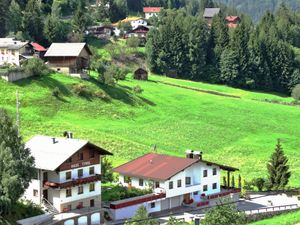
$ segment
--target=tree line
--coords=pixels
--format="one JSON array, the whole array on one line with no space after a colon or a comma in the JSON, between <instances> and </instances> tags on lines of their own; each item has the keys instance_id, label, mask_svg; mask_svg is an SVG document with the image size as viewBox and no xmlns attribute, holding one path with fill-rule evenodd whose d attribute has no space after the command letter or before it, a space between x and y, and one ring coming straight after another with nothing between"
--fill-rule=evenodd
<instances>
[{"instance_id":1,"label":"tree line","mask_svg":"<svg viewBox=\"0 0 300 225\"><path fill-rule=\"evenodd\" d=\"M258 24L254 24L247 16L241 16L241 21L238 27L234 29L229 29L225 19L226 15L224 11L213 18L211 26L206 23L201 14L191 15L185 9L175 10L165 10L161 15L157 24L157 28L150 31L147 37L146 51L148 64L151 70L160 74L168 74L168 71L175 71L175 75L180 78L225 84L236 87L290 93L294 86L300 82L299 62L295 59L294 47L300 47L299 36L300 38L300 16L282 4L276 13L266 12Z\"/></svg>"}]
</instances>

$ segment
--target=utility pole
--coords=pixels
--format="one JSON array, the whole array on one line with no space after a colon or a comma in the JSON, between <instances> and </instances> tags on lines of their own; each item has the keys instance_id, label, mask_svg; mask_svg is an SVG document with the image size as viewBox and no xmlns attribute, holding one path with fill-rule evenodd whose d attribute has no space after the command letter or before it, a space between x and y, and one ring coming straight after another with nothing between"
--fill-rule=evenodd
<instances>
[{"instance_id":1,"label":"utility pole","mask_svg":"<svg viewBox=\"0 0 300 225\"><path fill-rule=\"evenodd\" d=\"M20 114L19 109L20 105L19 98L19 94L17 90L16 92L16 123L18 136L20 136Z\"/></svg>"}]
</instances>

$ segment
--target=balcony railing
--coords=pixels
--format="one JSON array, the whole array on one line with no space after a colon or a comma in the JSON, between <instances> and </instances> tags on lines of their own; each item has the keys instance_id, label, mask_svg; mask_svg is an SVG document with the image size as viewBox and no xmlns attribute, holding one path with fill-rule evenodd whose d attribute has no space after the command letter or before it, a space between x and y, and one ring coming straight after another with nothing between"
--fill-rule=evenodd
<instances>
[{"instance_id":1,"label":"balcony railing","mask_svg":"<svg viewBox=\"0 0 300 225\"><path fill-rule=\"evenodd\" d=\"M49 181L45 181L44 183L44 187L57 188L63 189L66 188L77 186L85 184L94 182L102 180L101 179L101 175L97 175L82 178L74 179L70 181L62 183L58 183Z\"/></svg>"}]
</instances>

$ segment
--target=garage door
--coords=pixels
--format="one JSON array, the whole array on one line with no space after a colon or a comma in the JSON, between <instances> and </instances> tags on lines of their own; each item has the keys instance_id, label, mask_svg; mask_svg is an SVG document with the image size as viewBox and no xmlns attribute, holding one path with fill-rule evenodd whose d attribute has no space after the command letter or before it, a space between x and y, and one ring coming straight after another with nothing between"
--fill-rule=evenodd
<instances>
[{"instance_id":1,"label":"garage door","mask_svg":"<svg viewBox=\"0 0 300 225\"><path fill-rule=\"evenodd\" d=\"M176 196L176 197L171 198L171 208L177 207L181 205L180 200L180 196Z\"/></svg>"},{"instance_id":2,"label":"garage door","mask_svg":"<svg viewBox=\"0 0 300 225\"><path fill-rule=\"evenodd\" d=\"M169 201L169 199L164 199L166 200L162 200L161 203L161 210L166 210L170 208Z\"/></svg>"}]
</instances>

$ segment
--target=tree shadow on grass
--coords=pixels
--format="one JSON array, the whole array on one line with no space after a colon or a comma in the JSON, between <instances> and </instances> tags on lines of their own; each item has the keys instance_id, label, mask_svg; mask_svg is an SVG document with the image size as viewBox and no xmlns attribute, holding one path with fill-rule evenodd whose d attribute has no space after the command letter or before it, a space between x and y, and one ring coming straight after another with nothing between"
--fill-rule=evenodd
<instances>
[{"instance_id":1,"label":"tree shadow on grass","mask_svg":"<svg viewBox=\"0 0 300 225\"><path fill-rule=\"evenodd\" d=\"M119 85L113 86L105 85L101 83L97 80L95 78L91 78L89 81L96 85L98 87L105 91L110 98L121 101L126 104L133 106L139 105L136 97L131 93L132 88L128 87L129 86ZM154 103L144 98L140 97L137 97L141 100L145 103L146 103L150 105L155 105Z\"/></svg>"},{"instance_id":2,"label":"tree shadow on grass","mask_svg":"<svg viewBox=\"0 0 300 225\"><path fill-rule=\"evenodd\" d=\"M33 77L17 81L15 84L21 87L24 87L34 82L39 85L39 86L48 88L48 89L52 90L57 87L64 96L69 96L72 94L68 87L62 83L54 79L50 76L46 75L48 76L37 77Z\"/></svg>"}]
</instances>

